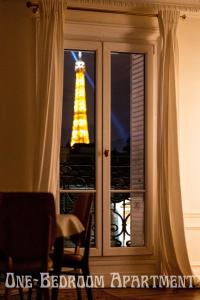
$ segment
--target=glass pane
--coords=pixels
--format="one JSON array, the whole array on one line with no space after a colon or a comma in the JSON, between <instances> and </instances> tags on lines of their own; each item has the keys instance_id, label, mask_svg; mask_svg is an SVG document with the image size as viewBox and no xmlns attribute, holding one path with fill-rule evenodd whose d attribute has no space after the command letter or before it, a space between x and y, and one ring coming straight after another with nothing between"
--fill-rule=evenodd
<instances>
[{"instance_id":1,"label":"glass pane","mask_svg":"<svg viewBox=\"0 0 200 300\"><path fill-rule=\"evenodd\" d=\"M95 189L95 51L82 51L64 50L64 83L63 100L62 123L61 147L60 158L60 189Z\"/></svg>"},{"instance_id":2,"label":"glass pane","mask_svg":"<svg viewBox=\"0 0 200 300\"><path fill-rule=\"evenodd\" d=\"M77 198L78 193L71 193L61 192L60 195L60 213L63 214L72 213L73 211L75 202ZM96 237L95 218L95 204L96 200L95 195L94 193L94 198L92 207L91 211L92 215L92 220L91 239L91 247L95 247L96 241ZM65 239L65 247L71 247L73 246L70 241L70 240Z\"/></svg>"},{"instance_id":3,"label":"glass pane","mask_svg":"<svg viewBox=\"0 0 200 300\"><path fill-rule=\"evenodd\" d=\"M139 247L144 246L144 194L140 193L119 193L111 193L111 247L132 247L136 246Z\"/></svg>"},{"instance_id":4,"label":"glass pane","mask_svg":"<svg viewBox=\"0 0 200 300\"><path fill-rule=\"evenodd\" d=\"M125 247L144 246L144 193L135 193L134 190L143 190L145 186L144 177L144 131L145 81L144 77L145 71L145 56L142 54L124 53L112 52L111 55L111 188L111 247Z\"/></svg>"},{"instance_id":5,"label":"glass pane","mask_svg":"<svg viewBox=\"0 0 200 300\"><path fill-rule=\"evenodd\" d=\"M144 86L145 88L144 76L145 58L143 54L120 53L112 52L111 55L111 189L119 190L130 189L144 189Z\"/></svg>"}]
</instances>

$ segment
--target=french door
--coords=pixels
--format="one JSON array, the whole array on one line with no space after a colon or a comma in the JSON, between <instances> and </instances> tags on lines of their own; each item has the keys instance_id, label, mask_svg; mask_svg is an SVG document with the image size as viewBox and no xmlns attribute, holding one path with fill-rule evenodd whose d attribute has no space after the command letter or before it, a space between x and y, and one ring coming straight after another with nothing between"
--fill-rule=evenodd
<instances>
[{"instance_id":1,"label":"french door","mask_svg":"<svg viewBox=\"0 0 200 300\"><path fill-rule=\"evenodd\" d=\"M65 41L65 49L63 106L60 169L60 213L66 213L71 211L77 193L89 192L94 194L92 237L91 236L92 254L101 256L143 254L149 254L151 246L151 219L149 214L151 201L149 191L150 182L149 178L151 171L148 157L152 156L149 144L149 136L151 136L151 123L148 118L151 109L148 96L151 92L151 83L149 77L152 61L152 50L150 46L126 44L120 43L72 41ZM72 136L77 136L76 140L72 141ZM82 139L86 133L87 140Z\"/></svg>"}]
</instances>

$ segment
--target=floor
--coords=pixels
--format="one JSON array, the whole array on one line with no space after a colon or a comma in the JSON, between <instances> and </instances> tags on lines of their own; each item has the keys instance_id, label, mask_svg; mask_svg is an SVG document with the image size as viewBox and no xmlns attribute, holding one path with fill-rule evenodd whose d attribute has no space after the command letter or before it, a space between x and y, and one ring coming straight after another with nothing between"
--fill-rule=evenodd
<instances>
[{"instance_id":1,"label":"floor","mask_svg":"<svg viewBox=\"0 0 200 300\"><path fill-rule=\"evenodd\" d=\"M114 289L109 289L105 290L106 294L110 296L111 297L106 299L116 299L137 300L142 299L155 300L157 299L162 300L166 300L170 299L171 300L175 299L180 300L200 300L200 289L191 289L193 290L186 289L182 290L174 289L122 289L118 290Z\"/></svg>"},{"instance_id":2,"label":"floor","mask_svg":"<svg viewBox=\"0 0 200 300\"><path fill-rule=\"evenodd\" d=\"M94 300L113 300L111 299L121 300L175 300L173 299L180 300L200 300L200 289L133 289L129 288L123 289L113 289L94 289L93 292ZM76 300L76 290L66 290L64 289L59 292L59 300L65 300L69 299L72 300ZM19 300L19 296L15 294L11 298L11 300ZM84 290L82 296L82 300L87 300ZM2 296L0 299L4 300ZM26 300L26 297L23 298ZM33 299L34 300L34 296Z\"/></svg>"}]
</instances>

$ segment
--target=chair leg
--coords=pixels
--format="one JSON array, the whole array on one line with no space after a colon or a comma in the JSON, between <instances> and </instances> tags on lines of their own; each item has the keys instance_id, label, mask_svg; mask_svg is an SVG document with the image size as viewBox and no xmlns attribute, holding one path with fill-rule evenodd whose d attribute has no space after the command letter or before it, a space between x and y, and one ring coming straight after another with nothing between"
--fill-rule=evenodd
<instances>
[{"instance_id":1,"label":"chair leg","mask_svg":"<svg viewBox=\"0 0 200 300\"><path fill-rule=\"evenodd\" d=\"M62 237L58 237L60 238L57 238L54 244L54 251L53 268L53 275L57 275L59 278L61 271L62 265L62 261L64 245L64 238ZM57 300L58 298L58 294L59 288L52 288L51 296L51 300Z\"/></svg>"},{"instance_id":2,"label":"chair leg","mask_svg":"<svg viewBox=\"0 0 200 300\"><path fill-rule=\"evenodd\" d=\"M41 290L38 286L37 288L36 291L36 300L41 300L42 299L42 295Z\"/></svg>"},{"instance_id":3,"label":"chair leg","mask_svg":"<svg viewBox=\"0 0 200 300\"><path fill-rule=\"evenodd\" d=\"M92 300L93 298L92 292L91 283L90 274L88 266L87 265L83 267L82 270L85 282L86 287L86 291L88 300ZM87 285L88 282L88 287Z\"/></svg>"},{"instance_id":4,"label":"chair leg","mask_svg":"<svg viewBox=\"0 0 200 300\"><path fill-rule=\"evenodd\" d=\"M75 277L76 287L77 295L77 299L80 300L82 299L81 294L80 288L78 286L78 275L79 274L75 273ZM75 271L76 273L76 270Z\"/></svg>"},{"instance_id":5,"label":"chair leg","mask_svg":"<svg viewBox=\"0 0 200 300\"><path fill-rule=\"evenodd\" d=\"M43 290L42 288L42 293L43 297L41 297L45 300L50 300L49 288L48 290L48 288L44 288Z\"/></svg>"},{"instance_id":6,"label":"chair leg","mask_svg":"<svg viewBox=\"0 0 200 300\"><path fill-rule=\"evenodd\" d=\"M20 286L19 289L20 300L21 300L25 299L23 297L23 290Z\"/></svg>"},{"instance_id":7,"label":"chair leg","mask_svg":"<svg viewBox=\"0 0 200 300\"><path fill-rule=\"evenodd\" d=\"M51 300L57 300L58 298L58 288L52 288L51 296Z\"/></svg>"},{"instance_id":8,"label":"chair leg","mask_svg":"<svg viewBox=\"0 0 200 300\"><path fill-rule=\"evenodd\" d=\"M4 294L5 300L10 300L10 296L9 289L5 287L5 293Z\"/></svg>"},{"instance_id":9,"label":"chair leg","mask_svg":"<svg viewBox=\"0 0 200 300\"><path fill-rule=\"evenodd\" d=\"M32 296L32 288L29 288L28 293L28 298L26 299L31 300Z\"/></svg>"}]
</instances>

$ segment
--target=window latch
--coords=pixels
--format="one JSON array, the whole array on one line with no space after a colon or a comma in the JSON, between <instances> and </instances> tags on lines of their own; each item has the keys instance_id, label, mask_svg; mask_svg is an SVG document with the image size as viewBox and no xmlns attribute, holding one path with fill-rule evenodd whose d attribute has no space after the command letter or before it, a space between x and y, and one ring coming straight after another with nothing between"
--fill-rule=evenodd
<instances>
[{"instance_id":1,"label":"window latch","mask_svg":"<svg viewBox=\"0 0 200 300\"><path fill-rule=\"evenodd\" d=\"M105 149L104 153L105 157L108 157L109 155L109 150L107 149Z\"/></svg>"}]
</instances>

